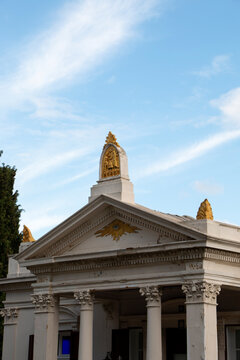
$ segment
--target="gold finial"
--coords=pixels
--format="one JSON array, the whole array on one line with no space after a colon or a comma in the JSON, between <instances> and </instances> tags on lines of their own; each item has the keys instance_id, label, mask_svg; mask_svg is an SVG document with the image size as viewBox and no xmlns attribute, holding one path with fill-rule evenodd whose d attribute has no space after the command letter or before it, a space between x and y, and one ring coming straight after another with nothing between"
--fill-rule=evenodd
<instances>
[{"instance_id":1,"label":"gold finial","mask_svg":"<svg viewBox=\"0 0 240 360\"><path fill-rule=\"evenodd\" d=\"M24 224L23 231L23 238L22 242L34 242L35 240L32 235L30 229L25 225Z\"/></svg>"},{"instance_id":2,"label":"gold finial","mask_svg":"<svg viewBox=\"0 0 240 360\"><path fill-rule=\"evenodd\" d=\"M110 133L112 132L110 130L106 138L104 147L109 144L113 144L119 147L119 143L118 145L117 140L114 134Z\"/></svg>"},{"instance_id":3,"label":"gold finial","mask_svg":"<svg viewBox=\"0 0 240 360\"><path fill-rule=\"evenodd\" d=\"M200 205L197 215L197 220L207 219L212 220L213 220L213 215L211 206L208 200L206 198Z\"/></svg>"}]
</instances>

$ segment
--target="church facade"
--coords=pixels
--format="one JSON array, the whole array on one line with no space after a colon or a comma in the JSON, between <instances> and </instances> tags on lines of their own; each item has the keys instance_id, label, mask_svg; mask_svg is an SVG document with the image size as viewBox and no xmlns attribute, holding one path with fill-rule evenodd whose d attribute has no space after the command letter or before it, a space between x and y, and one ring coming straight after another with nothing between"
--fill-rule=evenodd
<instances>
[{"instance_id":1,"label":"church facade","mask_svg":"<svg viewBox=\"0 0 240 360\"><path fill-rule=\"evenodd\" d=\"M196 218L166 214L146 208L135 203L133 185L129 179L127 157L113 134L109 133L100 158L99 181L92 187L88 204L35 242L28 228L24 227L24 239L17 254L9 258L8 278L0 279L0 291L6 292L6 300L1 314L4 318L3 360L169 360L240 360L240 227L214 221L211 207L207 199L201 204Z\"/></svg>"}]
</instances>

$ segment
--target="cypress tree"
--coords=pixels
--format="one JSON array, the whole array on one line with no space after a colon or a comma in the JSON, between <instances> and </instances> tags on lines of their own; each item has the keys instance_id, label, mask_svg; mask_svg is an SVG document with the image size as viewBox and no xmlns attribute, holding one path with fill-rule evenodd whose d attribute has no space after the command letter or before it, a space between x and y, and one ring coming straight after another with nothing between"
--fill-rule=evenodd
<instances>
[{"instance_id":1,"label":"cypress tree","mask_svg":"<svg viewBox=\"0 0 240 360\"><path fill-rule=\"evenodd\" d=\"M13 254L18 252L18 249L22 239L22 235L19 231L19 224L21 212L22 211L20 207L17 203L18 195L18 191L14 191L14 185L16 173L16 168L3 164L0 167L0 277L6 277L7 273L8 263L8 255ZM0 360L2 357L2 346L3 324L3 320L1 317L0 322ZM3 307L4 294L0 291L0 308ZM0 156L2 155L2 151L0 151Z\"/></svg>"}]
</instances>

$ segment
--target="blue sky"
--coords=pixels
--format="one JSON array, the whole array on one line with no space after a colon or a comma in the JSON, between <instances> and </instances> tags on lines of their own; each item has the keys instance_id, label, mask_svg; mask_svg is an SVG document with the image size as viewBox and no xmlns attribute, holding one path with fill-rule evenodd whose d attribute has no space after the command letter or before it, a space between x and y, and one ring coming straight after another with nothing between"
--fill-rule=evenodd
<instances>
[{"instance_id":1,"label":"blue sky","mask_svg":"<svg viewBox=\"0 0 240 360\"><path fill-rule=\"evenodd\" d=\"M22 220L37 238L87 203L90 189L98 178L98 163L104 141L110 129L128 154L130 179L134 182L136 202L154 209L175 214L195 216L200 202L207 197L212 205L215 220L240 224L239 197L240 160L239 155L240 133L240 49L239 44L240 22L240 0L83 0L79 1L47 0L36 1L24 0L1 0L0 6L0 148L4 151L2 161L18 168L16 186L20 193L19 202L24 210Z\"/></svg>"}]
</instances>

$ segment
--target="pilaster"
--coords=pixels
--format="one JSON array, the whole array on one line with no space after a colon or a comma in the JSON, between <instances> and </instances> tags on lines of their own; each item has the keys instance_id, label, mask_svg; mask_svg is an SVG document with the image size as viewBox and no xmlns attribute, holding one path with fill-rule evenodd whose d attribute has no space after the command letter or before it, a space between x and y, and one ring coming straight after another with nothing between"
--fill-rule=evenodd
<instances>
[{"instance_id":1,"label":"pilaster","mask_svg":"<svg viewBox=\"0 0 240 360\"><path fill-rule=\"evenodd\" d=\"M18 308L14 307L8 307L0 309L0 314L4 319L4 326L3 343L3 347L2 360L8 360L10 359L15 360L16 358L16 341L17 335L18 313Z\"/></svg>"},{"instance_id":2,"label":"pilaster","mask_svg":"<svg viewBox=\"0 0 240 360\"><path fill-rule=\"evenodd\" d=\"M54 294L48 293L50 294L34 294L32 297L32 301L35 306L34 341L34 360L57 360L58 334L58 298L53 295Z\"/></svg>"}]
</instances>

